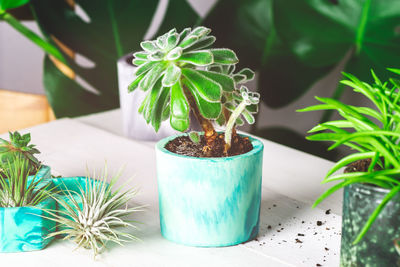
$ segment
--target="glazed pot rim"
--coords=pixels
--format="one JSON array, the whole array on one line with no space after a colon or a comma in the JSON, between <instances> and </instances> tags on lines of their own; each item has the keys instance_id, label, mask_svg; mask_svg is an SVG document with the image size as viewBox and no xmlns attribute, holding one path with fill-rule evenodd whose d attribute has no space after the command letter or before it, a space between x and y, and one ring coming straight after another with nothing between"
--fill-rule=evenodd
<instances>
[{"instance_id":1,"label":"glazed pot rim","mask_svg":"<svg viewBox=\"0 0 400 267\"><path fill-rule=\"evenodd\" d=\"M260 140L256 138L249 135L243 134L240 133L239 135L244 137L248 137L251 142L253 146L252 150L243 154L233 156L225 157L200 157L188 156L175 153L172 152L166 149L165 146L168 142L178 137L183 136L188 136L188 133L182 133L180 134L172 135L165 138L156 143L155 148L159 151L165 154L179 158L191 159L195 160L208 161L218 162L218 161L222 162L224 161L238 159L251 156L258 153L263 150L264 145L263 144Z\"/></svg>"},{"instance_id":2,"label":"glazed pot rim","mask_svg":"<svg viewBox=\"0 0 400 267\"><path fill-rule=\"evenodd\" d=\"M47 198L35 206L30 206L12 207L0 207L0 211L3 210L10 210L25 209L29 209L42 210L41 208L45 207L49 205L55 201L55 200L50 197Z\"/></svg>"}]
</instances>

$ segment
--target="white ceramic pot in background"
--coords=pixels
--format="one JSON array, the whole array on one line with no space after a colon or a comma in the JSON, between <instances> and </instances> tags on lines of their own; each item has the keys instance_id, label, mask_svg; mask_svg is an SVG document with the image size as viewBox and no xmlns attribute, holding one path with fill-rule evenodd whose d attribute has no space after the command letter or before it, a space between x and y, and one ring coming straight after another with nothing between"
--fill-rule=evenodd
<instances>
[{"instance_id":1,"label":"white ceramic pot in background","mask_svg":"<svg viewBox=\"0 0 400 267\"><path fill-rule=\"evenodd\" d=\"M170 126L169 121L163 121L157 134L151 124L147 124L142 115L137 112L145 96L145 92L136 89L133 93L128 93L128 85L133 81L135 68L131 63L133 56L132 58L132 53L120 58L117 63L118 71L118 82L120 99L120 103L123 119L123 129L124 135L132 139L140 140L155 141L160 140L165 137L178 133Z\"/></svg>"}]
</instances>

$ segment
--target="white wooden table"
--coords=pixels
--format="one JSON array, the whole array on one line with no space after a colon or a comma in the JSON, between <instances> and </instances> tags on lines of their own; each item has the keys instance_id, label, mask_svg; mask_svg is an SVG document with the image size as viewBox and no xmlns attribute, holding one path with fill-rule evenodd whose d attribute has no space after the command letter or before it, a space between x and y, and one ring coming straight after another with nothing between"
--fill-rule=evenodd
<instances>
[{"instance_id":1,"label":"white wooden table","mask_svg":"<svg viewBox=\"0 0 400 267\"><path fill-rule=\"evenodd\" d=\"M42 251L12 254L0 254L0 266L74 266L215 266L318 266L339 266L341 215L341 192L335 194L317 208L311 210L311 204L328 186L321 186L320 182L332 163L320 158L268 141L264 139L263 187L260 232L256 240L235 246L222 248L201 248L187 247L170 242L162 238L159 227L157 186L156 179L154 143L133 141L122 136L120 110L116 110L75 119L63 119L27 129L20 132L31 132L32 140L41 151L40 160L51 166L53 174L67 176L85 175L87 168L101 170L106 160L110 173L116 172L121 166L125 166L123 180L135 176L132 185L140 188L140 193L135 200L136 203L149 205L146 211L136 215L135 219L143 223L139 226L141 230L134 233L143 241L127 243L123 248L112 245L94 261L91 252L83 249L72 251L76 245L69 241L55 241ZM318 226L317 221L321 221L324 225ZM331 213L325 214L329 208ZM7 138L7 134L0 137Z\"/></svg>"}]
</instances>

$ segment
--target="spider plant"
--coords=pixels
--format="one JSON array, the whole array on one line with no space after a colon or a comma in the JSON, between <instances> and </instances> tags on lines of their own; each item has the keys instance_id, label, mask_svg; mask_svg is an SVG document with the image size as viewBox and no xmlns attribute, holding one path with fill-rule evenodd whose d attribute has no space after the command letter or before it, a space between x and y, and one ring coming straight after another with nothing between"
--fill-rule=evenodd
<instances>
[{"instance_id":1,"label":"spider plant","mask_svg":"<svg viewBox=\"0 0 400 267\"><path fill-rule=\"evenodd\" d=\"M6 162L0 162L0 168L3 169L3 178L0 178L0 207L18 207L35 206L51 195L52 191L48 182L46 185L40 185L44 178L37 179L35 174L33 178L29 179L30 172L29 161L21 156L15 154L11 159Z\"/></svg>"},{"instance_id":2,"label":"spider plant","mask_svg":"<svg viewBox=\"0 0 400 267\"><path fill-rule=\"evenodd\" d=\"M349 105L335 99L315 97L323 104L312 106L299 110L300 112L322 110L336 110L343 119L325 122L316 126L308 132L313 134L306 138L313 141L330 141L334 142L329 149L345 146L349 147L356 152L341 159L329 170L322 183L338 182L319 197L314 204L314 207L330 195L339 189L355 183L365 183L390 190L371 215L352 244L358 243L366 233L387 203L400 192L400 108L399 104L400 96L400 82L396 79L391 79L384 83L371 71L374 82L371 84L361 81L352 75L347 73L342 74L347 78L340 83L351 87L353 91L362 95L370 101L374 108ZM354 162L367 159L371 160L367 171L360 171L336 174L338 170ZM400 70L388 69L394 72L400 74Z\"/></svg>"},{"instance_id":3,"label":"spider plant","mask_svg":"<svg viewBox=\"0 0 400 267\"><path fill-rule=\"evenodd\" d=\"M120 245L124 242L131 240L137 240L138 238L128 233L122 231L121 228L127 227L136 228L128 218L126 217L141 210L142 207L129 207L129 203L137 192L135 189L122 190L126 184L114 189L115 185L121 174L121 172L111 178L110 183L107 183L107 168L104 169L98 178L94 172L92 178L87 175L83 186L77 181L75 186L79 189L77 193L68 189L64 190L65 197L55 197L60 207L57 213L50 211L47 212L53 216L47 219L57 222L59 226L59 230L48 235L49 237L63 235L63 240L68 239L73 241L77 244L77 248L81 247L92 250L95 258L102 250L108 241L116 243Z\"/></svg>"},{"instance_id":4,"label":"spider plant","mask_svg":"<svg viewBox=\"0 0 400 267\"><path fill-rule=\"evenodd\" d=\"M135 70L135 77L128 89L133 91L139 88L147 92L146 96L139 109L139 113L142 113L147 123L151 123L157 132L161 122L168 119L173 128L182 132L186 131L190 126L189 114L191 110L202 127L206 141L205 151L212 151L217 134L211 121L215 121L222 126L229 120L230 114L236 109L235 118L231 120L231 124L227 128L227 135L235 134L234 128L236 124L243 124L243 120L239 119L240 114L250 124L254 123L253 113L257 112L257 105L260 94L252 93L250 98L242 99L242 91L236 87L241 83L253 79L255 73L247 68L241 70L237 73L234 73L235 66L239 61L236 55L232 50L224 48L211 48L216 38L210 35L211 29L201 26L193 29L187 28L180 32L173 29L152 41L145 41L141 43L142 51L134 54L133 64L139 67ZM230 138L226 138L225 154L230 146ZM246 103L236 110L242 101Z\"/></svg>"}]
</instances>

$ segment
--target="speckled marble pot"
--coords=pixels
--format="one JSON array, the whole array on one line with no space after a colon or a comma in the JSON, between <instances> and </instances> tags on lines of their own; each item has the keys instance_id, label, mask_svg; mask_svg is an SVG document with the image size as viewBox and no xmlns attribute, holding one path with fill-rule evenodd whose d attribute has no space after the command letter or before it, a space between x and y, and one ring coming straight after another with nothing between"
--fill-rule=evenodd
<instances>
[{"instance_id":1,"label":"speckled marble pot","mask_svg":"<svg viewBox=\"0 0 400 267\"><path fill-rule=\"evenodd\" d=\"M394 244L394 240L400 237L400 196L398 195L390 202L386 206L361 241L355 245L351 245L372 213L388 192L388 190L364 184L352 184L344 189L341 250L341 266L365 266L370 267L400 266L400 257L395 248Z\"/></svg>"},{"instance_id":2,"label":"speckled marble pot","mask_svg":"<svg viewBox=\"0 0 400 267\"><path fill-rule=\"evenodd\" d=\"M55 230L56 223L40 216L49 216L42 209L47 209L56 210L56 204L54 200L49 198L34 207L0 208L0 252L19 252L39 250L43 249L54 238L46 238L49 233Z\"/></svg>"},{"instance_id":3,"label":"speckled marble pot","mask_svg":"<svg viewBox=\"0 0 400 267\"><path fill-rule=\"evenodd\" d=\"M200 158L184 156L173 153L164 148L167 142L178 136L169 136L156 144L157 171L159 198L160 220L161 233L166 239L178 243L191 246L214 247L235 245L255 238L259 228L259 217L261 196L263 145L259 140L249 137L253 146L253 150L245 154L230 157L218 158Z\"/></svg>"}]
</instances>

